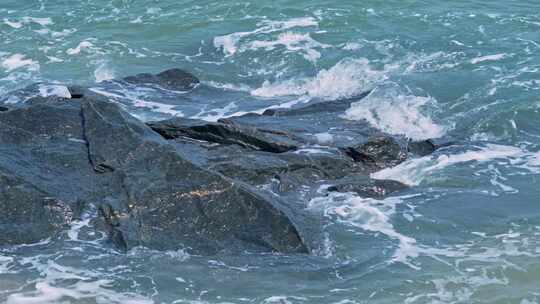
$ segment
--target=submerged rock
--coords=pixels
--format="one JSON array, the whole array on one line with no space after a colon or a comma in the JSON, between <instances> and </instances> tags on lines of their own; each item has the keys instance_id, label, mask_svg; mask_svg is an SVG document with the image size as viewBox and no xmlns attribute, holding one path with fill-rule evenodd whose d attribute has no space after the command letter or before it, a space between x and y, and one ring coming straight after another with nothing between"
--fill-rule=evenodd
<instances>
[{"instance_id":1,"label":"submerged rock","mask_svg":"<svg viewBox=\"0 0 540 304\"><path fill-rule=\"evenodd\" d=\"M157 85L165 89L177 91L184 91L192 89L199 84L198 78L191 74L185 71L178 69L171 69L162 72L156 75L152 74L145 73L127 77L122 80L132 84L148 84Z\"/></svg>"}]
</instances>

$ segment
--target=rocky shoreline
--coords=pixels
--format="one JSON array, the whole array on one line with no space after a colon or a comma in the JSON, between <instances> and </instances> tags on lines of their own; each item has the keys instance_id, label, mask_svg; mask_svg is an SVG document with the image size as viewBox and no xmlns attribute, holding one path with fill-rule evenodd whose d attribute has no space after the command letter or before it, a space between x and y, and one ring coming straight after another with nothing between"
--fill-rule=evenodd
<instances>
[{"instance_id":1,"label":"rocky shoreline","mask_svg":"<svg viewBox=\"0 0 540 304\"><path fill-rule=\"evenodd\" d=\"M313 118L343 111L367 94L350 99L316 103L293 109L270 109L261 114L250 113L213 122L178 117L162 121L142 122L105 97L82 87L70 87L70 97L51 96L31 98L21 103L0 105L0 246L35 242L56 236L63 231L89 207L99 210L92 220L99 232L106 234L116 248L123 251L139 246L160 250L185 248L196 254L255 251L260 252L309 253L316 247L313 224L298 200L298 194L307 188L330 192L355 192L364 197L381 198L393 192L404 190L406 186L398 182L370 179L370 173L396 165L411 157L427 155L446 143L430 140L415 142L377 132L349 142L341 141L325 145L325 153L309 153L309 149L316 149L321 145L309 135ZM142 74L120 80L133 84L156 85L169 90L185 91L196 88L200 80L183 70L173 69L156 75Z\"/></svg>"}]
</instances>

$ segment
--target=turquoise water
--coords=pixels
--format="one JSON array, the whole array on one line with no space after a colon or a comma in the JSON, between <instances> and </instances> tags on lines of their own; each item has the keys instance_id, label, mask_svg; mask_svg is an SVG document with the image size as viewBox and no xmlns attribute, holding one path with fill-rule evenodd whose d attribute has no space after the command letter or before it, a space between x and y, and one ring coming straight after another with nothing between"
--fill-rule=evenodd
<instances>
[{"instance_id":1,"label":"turquoise water","mask_svg":"<svg viewBox=\"0 0 540 304\"><path fill-rule=\"evenodd\" d=\"M23 0L1 0L0 7L0 99L9 102L20 102L20 97L7 93L41 81L42 94L62 94L65 83L90 85L144 120L180 115L210 120L274 106L291 107L315 100L330 100L348 97L373 89L368 97L356 103L342 115L350 120L364 120L385 132L415 138L449 137L457 141L455 147L376 173L374 177L400 180L412 188L381 201L343 194L304 201L307 210L320 217L325 230L320 249L309 256L256 255L202 257L189 255L183 251L159 252L141 248L122 255L110 249L92 235L88 221L75 222L62 239L15 247L0 247L0 302L15 303L520 303L540 303L540 97L540 1L266 1L237 2L233 1ZM200 77L206 88L199 96L157 96L152 92L105 86L101 81L143 72L156 72L173 67L184 68Z\"/></svg>"}]
</instances>

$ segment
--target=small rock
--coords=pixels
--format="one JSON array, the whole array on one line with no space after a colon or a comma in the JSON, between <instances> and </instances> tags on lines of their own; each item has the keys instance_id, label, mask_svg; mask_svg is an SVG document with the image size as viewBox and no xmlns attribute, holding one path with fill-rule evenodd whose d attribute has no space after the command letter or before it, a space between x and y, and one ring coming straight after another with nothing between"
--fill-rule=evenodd
<instances>
[{"instance_id":1,"label":"small rock","mask_svg":"<svg viewBox=\"0 0 540 304\"><path fill-rule=\"evenodd\" d=\"M165 89L179 91L184 91L193 89L197 85L199 84L199 80L193 75L185 71L178 69L171 69L162 72L156 75L145 73L127 77L123 80L129 83L136 84L151 84L158 85Z\"/></svg>"},{"instance_id":2,"label":"small rock","mask_svg":"<svg viewBox=\"0 0 540 304\"><path fill-rule=\"evenodd\" d=\"M383 135L380 135L369 138L367 142L356 147L350 147L345 149L345 153L355 160L357 162L361 162L376 169L382 169L395 166L406 160L407 156L407 152L406 147L404 147L395 139L389 136Z\"/></svg>"}]
</instances>

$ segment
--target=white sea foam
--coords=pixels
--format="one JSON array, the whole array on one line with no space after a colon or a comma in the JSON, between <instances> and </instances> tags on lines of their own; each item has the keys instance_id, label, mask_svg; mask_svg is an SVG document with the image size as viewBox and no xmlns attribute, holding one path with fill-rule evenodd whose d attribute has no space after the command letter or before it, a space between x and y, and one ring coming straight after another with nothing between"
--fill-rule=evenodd
<instances>
[{"instance_id":1,"label":"white sea foam","mask_svg":"<svg viewBox=\"0 0 540 304\"><path fill-rule=\"evenodd\" d=\"M35 291L30 293L19 293L11 294L7 299L6 304L42 304L65 303L69 299L79 301L86 299L100 299L97 303L148 304L155 302L144 297L133 294L115 292L107 288L114 282L106 280L89 281L88 282L80 280L68 288L54 286L46 282L39 282L35 284ZM78 276L73 279L80 279Z\"/></svg>"},{"instance_id":2,"label":"white sea foam","mask_svg":"<svg viewBox=\"0 0 540 304\"><path fill-rule=\"evenodd\" d=\"M344 50L353 51L360 50L362 47L363 46L359 43L353 42L348 42L342 47Z\"/></svg>"},{"instance_id":3,"label":"white sea foam","mask_svg":"<svg viewBox=\"0 0 540 304\"><path fill-rule=\"evenodd\" d=\"M314 136L319 143L322 144L328 144L332 142L334 138L333 139L333 135L327 132L322 132L324 133L320 133L314 134Z\"/></svg>"},{"instance_id":4,"label":"white sea foam","mask_svg":"<svg viewBox=\"0 0 540 304\"><path fill-rule=\"evenodd\" d=\"M535 152L537 153L532 153L526 156L526 158L525 163L521 166L524 168L534 173L540 173L540 152Z\"/></svg>"},{"instance_id":5,"label":"white sea foam","mask_svg":"<svg viewBox=\"0 0 540 304\"><path fill-rule=\"evenodd\" d=\"M293 18L289 20L281 21L269 21L262 23L274 28L283 29L287 29L295 27L305 27L318 26L318 23L316 19L312 17L300 17L298 18Z\"/></svg>"},{"instance_id":6,"label":"white sea foam","mask_svg":"<svg viewBox=\"0 0 540 304\"><path fill-rule=\"evenodd\" d=\"M104 81L113 79L115 78L115 74L113 69L109 67L107 63L105 62L100 62L94 72L94 76L97 83Z\"/></svg>"},{"instance_id":7,"label":"white sea foam","mask_svg":"<svg viewBox=\"0 0 540 304\"><path fill-rule=\"evenodd\" d=\"M99 88L90 88L90 90L96 93L107 97L111 100L117 102L124 100L128 100L132 106L142 108L146 108L149 110L154 112L168 114L172 116L176 116L183 117L184 115L182 111L173 109L178 105L174 105L162 103L143 100L136 92L129 92L127 91L120 94L109 92ZM144 119L143 117L139 117L140 119Z\"/></svg>"},{"instance_id":8,"label":"white sea foam","mask_svg":"<svg viewBox=\"0 0 540 304\"><path fill-rule=\"evenodd\" d=\"M465 243L446 247L441 249L431 248L425 248L424 252L435 259L454 268L455 272L445 271L435 279L431 281L432 290L421 289L410 293L404 303L468 303L475 302L471 299L478 291L495 288L512 288L515 283L508 274L513 273L526 273L527 269L521 266L538 259L538 233L536 227L532 233L530 224L524 230L513 224L511 229L506 233L491 235L481 232L473 232L477 237ZM516 227L522 231L515 231Z\"/></svg>"},{"instance_id":9,"label":"white sea foam","mask_svg":"<svg viewBox=\"0 0 540 304\"><path fill-rule=\"evenodd\" d=\"M62 85L46 85L40 84L38 89L39 89L40 94L42 97L55 96L66 98L71 98L71 95L67 87Z\"/></svg>"},{"instance_id":10,"label":"white sea foam","mask_svg":"<svg viewBox=\"0 0 540 304\"><path fill-rule=\"evenodd\" d=\"M31 59L26 59L26 56L22 54L14 54L2 60L1 66L9 72L23 67L27 67L27 69L32 71L36 71L40 69L40 66L38 62Z\"/></svg>"},{"instance_id":11,"label":"white sea foam","mask_svg":"<svg viewBox=\"0 0 540 304\"><path fill-rule=\"evenodd\" d=\"M7 256L0 255L0 274L5 274L10 273L10 265L14 260L14 258ZM2 291L0 288L0 292Z\"/></svg>"},{"instance_id":12,"label":"white sea foam","mask_svg":"<svg viewBox=\"0 0 540 304\"><path fill-rule=\"evenodd\" d=\"M50 33L51 31L50 30L46 28L41 28L43 29L35 30L33 31L37 33L39 34L44 35L45 35Z\"/></svg>"},{"instance_id":13,"label":"white sea foam","mask_svg":"<svg viewBox=\"0 0 540 304\"><path fill-rule=\"evenodd\" d=\"M50 60L46 63L59 63L64 61L64 60L57 57L52 56L48 56L46 57Z\"/></svg>"},{"instance_id":14,"label":"white sea foam","mask_svg":"<svg viewBox=\"0 0 540 304\"><path fill-rule=\"evenodd\" d=\"M361 59L344 59L328 70L321 70L314 78L295 79L272 83L266 80L261 87L251 91L251 95L262 97L293 96L305 95L327 99L336 99L355 96L372 88L375 83L385 79L385 71L374 70L370 67L369 60L363 58Z\"/></svg>"},{"instance_id":15,"label":"white sea foam","mask_svg":"<svg viewBox=\"0 0 540 304\"><path fill-rule=\"evenodd\" d=\"M150 7L149 9L148 7L146 13L149 14L154 15L159 13L163 10L161 8L155 7Z\"/></svg>"},{"instance_id":16,"label":"white sea foam","mask_svg":"<svg viewBox=\"0 0 540 304\"><path fill-rule=\"evenodd\" d=\"M284 21L270 21L266 20L257 24L258 28L252 31L241 32L237 32L221 36L214 37L214 46L222 50L226 56L231 56L239 51L243 51L245 49L238 46L243 38L253 35L260 34L266 34L286 30L297 27L304 27L317 26L318 24L314 18L310 17L303 18L296 18Z\"/></svg>"},{"instance_id":17,"label":"white sea foam","mask_svg":"<svg viewBox=\"0 0 540 304\"><path fill-rule=\"evenodd\" d=\"M18 29L22 27L24 25L20 22L10 21L9 19L5 18L3 20L4 24L5 24L13 28Z\"/></svg>"},{"instance_id":18,"label":"white sea foam","mask_svg":"<svg viewBox=\"0 0 540 304\"><path fill-rule=\"evenodd\" d=\"M382 87L375 89L369 96L353 104L345 113L344 118L351 120L365 120L373 126L380 130L390 134L400 135L404 135L412 139L418 140L441 137L446 132L445 127L438 125L427 115L422 111L427 107L435 105L435 101L432 97L415 96L409 93L402 93L399 89Z\"/></svg>"},{"instance_id":19,"label":"white sea foam","mask_svg":"<svg viewBox=\"0 0 540 304\"><path fill-rule=\"evenodd\" d=\"M26 16L28 17L23 17L23 19L22 19L24 23L34 23L38 24L42 26L45 26L54 24L54 23L51 18L45 17L47 18L42 18L32 17Z\"/></svg>"},{"instance_id":20,"label":"white sea foam","mask_svg":"<svg viewBox=\"0 0 540 304\"><path fill-rule=\"evenodd\" d=\"M302 297L278 295L280 296L272 296L265 299L260 303L262 304L289 304L308 301L308 298Z\"/></svg>"},{"instance_id":21,"label":"white sea foam","mask_svg":"<svg viewBox=\"0 0 540 304\"><path fill-rule=\"evenodd\" d=\"M77 47L73 48L70 48L65 52L69 55L76 55L81 53L81 51L88 49L89 49L94 46L93 45L91 42L85 40L85 41L80 42Z\"/></svg>"},{"instance_id":22,"label":"white sea foam","mask_svg":"<svg viewBox=\"0 0 540 304\"><path fill-rule=\"evenodd\" d=\"M51 18L39 18L26 16L22 18L18 21L12 21L6 18L3 19L4 24L5 24L13 28L18 29L22 27L23 25L33 23L38 24L44 27L50 25L54 24Z\"/></svg>"},{"instance_id":23,"label":"white sea foam","mask_svg":"<svg viewBox=\"0 0 540 304\"><path fill-rule=\"evenodd\" d=\"M93 270L62 265L48 256L34 256L20 259L19 263L36 270L41 274L39 279L28 282L28 286L19 292L11 293L7 298L5 304L46 304L74 302L83 302L87 301L99 303L114 303L147 304L154 303L152 300L140 295L128 292L115 291L111 288L115 282L113 280L103 278L103 274Z\"/></svg>"},{"instance_id":24,"label":"white sea foam","mask_svg":"<svg viewBox=\"0 0 540 304\"><path fill-rule=\"evenodd\" d=\"M228 115L225 117L235 117L244 115L250 113L262 114L263 113L267 110L272 109L284 109L291 108L296 105L299 104L304 104L309 102L310 100L309 98L301 97L302 98L297 98L290 101L285 102L278 104L276 104L266 107L255 110L249 111L239 111Z\"/></svg>"},{"instance_id":25,"label":"white sea foam","mask_svg":"<svg viewBox=\"0 0 540 304\"><path fill-rule=\"evenodd\" d=\"M408 185L420 185L430 174L456 164L468 162L485 162L496 159L504 159L511 158L516 159L524 156L524 151L516 147L492 144L488 144L484 147L481 147L477 149L457 154L444 154L436 156L427 156L409 160L395 167L385 169L372 174L371 177L377 179L386 179L398 181Z\"/></svg>"},{"instance_id":26,"label":"white sea foam","mask_svg":"<svg viewBox=\"0 0 540 304\"><path fill-rule=\"evenodd\" d=\"M201 119L206 121L210 121L214 122L230 114L233 110L238 108L237 104L235 102L231 102L226 106L222 108L217 108L209 110L205 110L196 115L190 118Z\"/></svg>"},{"instance_id":27,"label":"white sea foam","mask_svg":"<svg viewBox=\"0 0 540 304\"><path fill-rule=\"evenodd\" d=\"M398 262L403 263L417 270L419 268L411 263L410 259L415 258L419 255L421 249L417 247L415 239L400 233L396 230L391 222L391 218L395 215L397 205L403 203L402 199L398 197L390 197L383 200L377 200L369 198L362 198L349 193L332 193L327 196L316 198L310 201L308 205L309 209L316 209L323 210L325 215L334 218L343 223L363 230L382 234L398 242L398 247L394 253L393 258L391 262Z\"/></svg>"},{"instance_id":28,"label":"white sea foam","mask_svg":"<svg viewBox=\"0 0 540 304\"><path fill-rule=\"evenodd\" d=\"M295 154L305 154L303 155L312 154L334 154L326 148L322 147L318 147L314 146L316 147L307 147L298 149L293 152Z\"/></svg>"},{"instance_id":29,"label":"white sea foam","mask_svg":"<svg viewBox=\"0 0 540 304\"><path fill-rule=\"evenodd\" d=\"M314 61L320 58L321 54L314 48L327 48L332 46L320 43L312 38L309 33L304 34L291 32L286 32L279 35L276 40L267 40L261 41L257 40L250 43L248 47L249 49L253 50L262 48L266 50L272 50L279 46L284 46L288 51L302 54L307 60Z\"/></svg>"},{"instance_id":30,"label":"white sea foam","mask_svg":"<svg viewBox=\"0 0 540 304\"><path fill-rule=\"evenodd\" d=\"M497 61L505 58L507 55L503 53L499 54L497 54L484 56L478 57L471 59L471 63L474 64L476 64L487 61Z\"/></svg>"}]
</instances>

